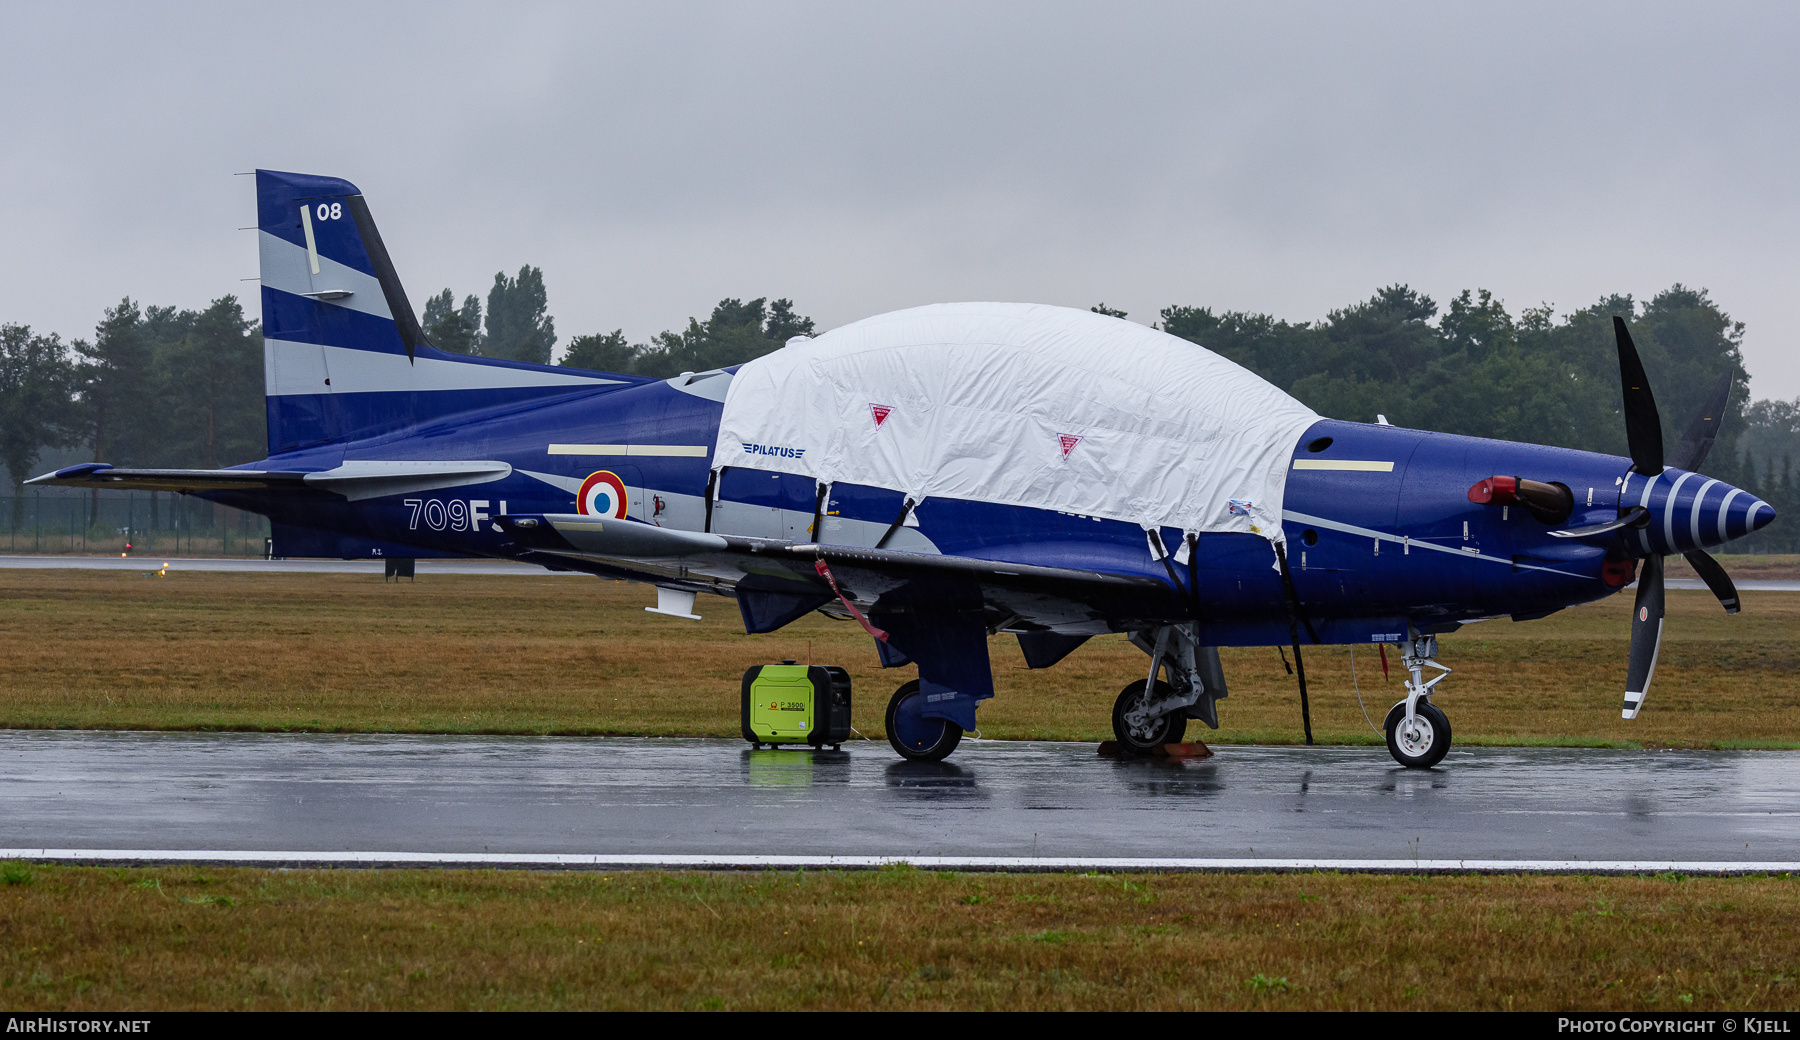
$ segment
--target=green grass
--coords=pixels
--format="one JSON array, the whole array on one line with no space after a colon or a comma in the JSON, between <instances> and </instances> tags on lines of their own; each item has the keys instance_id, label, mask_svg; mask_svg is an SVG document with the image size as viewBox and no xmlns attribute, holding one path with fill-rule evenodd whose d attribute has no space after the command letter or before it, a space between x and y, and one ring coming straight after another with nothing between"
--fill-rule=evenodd
<instances>
[{"instance_id":1,"label":"green grass","mask_svg":"<svg viewBox=\"0 0 1800 1040\"><path fill-rule=\"evenodd\" d=\"M140 869L7 865L0 888L0 1002L10 1010L323 1009L1210 1009L1792 1010L1800 1000L1799 878L1290 875L969 875L896 868L856 873L545 873L478 871L277 871L179 867Z\"/></svg>"},{"instance_id":2,"label":"green grass","mask_svg":"<svg viewBox=\"0 0 1800 1040\"><path fill-rule=\"evenodd\" d=\"M879 740L887 696L912 670L882 671L861 629L814 615L770 636L745 636L731 600L701 599L701 623L644 613L655 593L644 587L572 577L426 576L415 585L361 575L182 573L148 579L134 572L0 571L0 727L737 736L739 678L748 665L787 658L845 665L855 681L855 727ZM1458 743L1527 746L1792 748L1800 741L1800 595L1746 592L1744 613L1726 617L1706 592L1671 592L1663 653L1647 710L1635 721L1620 720L1631 602L1622 596L1527 623L1486 622L1442 638L1442 661L1456 669L1434 699L1450 716ZM1145 656L1118 636L1097 637L1052 669L1028 671L1012 637L995 637L991 647L997 695L979 709L982 734L989 738L1098 741L1110 736L1110 708L1120 688L1143 671ZM1212 742L1291 744L1302 740L1297 689L1273 648L1228 648L1223 654L1231 695L1220 704L1221 731L1191 724L1190 735ZM1378 744L1357 704L1347 647L1319 647L1307 652L1314 734L1321 743ZM1377 724L1401 694L1396 660L1389 680L1366 647L1356 654L1364 707Z\"/></svg>"}]
</instances>

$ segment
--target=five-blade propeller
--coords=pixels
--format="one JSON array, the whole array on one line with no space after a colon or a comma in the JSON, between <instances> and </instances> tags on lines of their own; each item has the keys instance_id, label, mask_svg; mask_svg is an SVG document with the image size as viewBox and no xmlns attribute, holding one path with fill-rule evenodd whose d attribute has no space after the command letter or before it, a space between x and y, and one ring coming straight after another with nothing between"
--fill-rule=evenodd
<instances>
[{"instance_id":1,"label":"five-blade propeller","mask_svg":"<svg viewBox=\"0 0 1800 1040\"><path fill-rule=\"evenodd\" d=\"M1659 414L1639 356L1623 318L1614 315L1613 320L1620 364L1624 414L1630 455L1636 471L1649 478L1659 474L1664 470L1663 438Z\"/></svg>"},{"instance_id":2,"label":"five-blade propeller","mask_svg":"<svg viewBox=\"0 0 1800 1040\"><path fill-rule=\"evenodd\" d=\"M1619 356L1627 439L1634 470L1650 479L1663 472L1665 460L1661 422L1642 363L1623 317L1613 316ZM1650 554L1641 569L1633 612L1627 686L1622 715L1626 719L1635 718L1641 710L1653 677L1662 634L1665 602L1664 559L1660 554ZM1670 464L1682 470L1696 471L1711 449L1731 390L1731 374L1724 374L1676 448ZM1683 554L1729 613L1739 612L1740 604L1736 588L1721 566L1707 553L1698 549ZM1616 521L1568 532L1565 536L1602 533L1638 523L1648 515L1642 506L1634 506Z\"/></svg>"},{"instance_id":3,"label":"five-blade propeller","mask_svg":"<svg viewBox=\"0 0 1800 1040\"><path fill-rule=\"evenodd\" d=\"M1705 401L1701 413L1694 418L1672 455L1670 465L1680 469L1696 471L1709 453L1716 437L1731 389L1732 374L1728 371L1721 375L1713 391Z\"/></svg>"},{"instance_id":4,"label":"five-blade propeller","mask_svg":"<svg viewBox=\"0 0 1800 1040\"><path fill-rule=\"evenodd\" d=\"M1651 555L1645 560L1641 570L1633 610L1627 684L1622 715L1626 720L1635 718L1643 705L1655 668L1663 630L1665 597L1664 560L1660 555Z\"/></svg>"}]
</instances>

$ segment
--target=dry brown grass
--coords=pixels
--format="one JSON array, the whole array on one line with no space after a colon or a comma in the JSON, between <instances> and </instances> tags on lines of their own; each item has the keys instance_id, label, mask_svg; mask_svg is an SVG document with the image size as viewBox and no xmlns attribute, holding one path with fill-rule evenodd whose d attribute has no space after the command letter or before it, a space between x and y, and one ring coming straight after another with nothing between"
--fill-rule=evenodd
<instances>
[{"instance_id":1,"label":"dry brown grass","mask_svg":"<svg viewBox=\"0 0 1800 1040\"><path fill-rule=\"evenodd\" d=\"M4 864L0 883L0 1003L13 1010L626 1008L1363 1009L1793 1010L1800 942L1795 913L1800 878L1399 877L1328 875L947 875L900 868L860 874L571 874L447 871L296 871L69 868Z\"/></svg>"},{"instance_id":2,"label":"dry brown grass","mask_svg":"<svg viewBox=\"0 0 1800 1040\"><path fill-rule=\"evenodd\" d=\"M180 573L152 579L130 572L0 570L0 727L59 727L737 735L738 679L749 664L795 657L848 666L857 686L856 727L879 738L887 695L911 670L880 671L867 637L854 625L813 616L770 636L744 636L730 600L702 599L698 624L644 613L654 595L650 588L569 576L427 576L410 585L359 575ZM1443 660L1456 669L1439 696L1461 743L1641 743L1652 746L1795 746L1800 739L1800 594L1746 593L1744 613L1727 618L1705 592L1672 592L1666 639L1649 709L1632 724L1618 718L1626 656L1629 598L1618 597L1530 623L1489 622L1443 638ZM1011 636L992 646L998 695L980 710L987 737L1098 740L1109 735L1110 706L1119 689L1143 670L1147 658L1119 637L1097 638L1050 671L1028 672ZM1225 651L1231 697L1220 706L1225 728L1204 738L1225 742L1298 742L1298 693L1273 647ZM1346 647L1308 652L1315 733L1325 742L1374 742L1352 692ZM1400 693L1398 679L1384 684L1376 655L1366 647L1356 655L1365 701L1376 722Z\"/></svg>"}]
</instances>

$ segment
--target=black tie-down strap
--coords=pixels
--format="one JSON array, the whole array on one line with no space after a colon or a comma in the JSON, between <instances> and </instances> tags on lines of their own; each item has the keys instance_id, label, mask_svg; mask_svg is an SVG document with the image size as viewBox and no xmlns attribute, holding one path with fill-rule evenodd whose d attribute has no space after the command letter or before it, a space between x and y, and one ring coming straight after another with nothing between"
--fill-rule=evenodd
<instances>
[{"instance_id":1,"label":"black tie-down strap","mask_svg":"<svg viewBox=\"0 0 1800 1040\"><path fill-rule=\"evenodd\" d=\"M1287 602L1290 632L1301 703L1305 741L1308 746L1313 745L1308 695L1301 645L1298 638L1300 622L1304 621L1309 636L1315 645L1319 641L1316 633L1302 611L1283 545L1279 541L1275 545Z\"/></svg>"}]
</instances>

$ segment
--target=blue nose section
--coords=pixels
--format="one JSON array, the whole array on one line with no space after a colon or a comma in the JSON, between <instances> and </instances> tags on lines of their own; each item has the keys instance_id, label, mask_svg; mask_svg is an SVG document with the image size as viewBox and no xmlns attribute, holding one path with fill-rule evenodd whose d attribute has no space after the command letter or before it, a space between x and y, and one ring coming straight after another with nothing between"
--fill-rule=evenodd
<instances>
[{"instance_id":1,"label":"blue nose section","mask_svg":"<svg viewBox=\"0 0 1800 1040\"><path fill-rule=\"evenodd\" d=\"M1630 532L1627 539L1643 554L1670 555L1715 546L1758 530L1774 520L1776 512L1767 503L1748 492L1702 474L1670 468L1648 480L1638 473L1628 474L1621 490L1620 507L1643 505L1651 512L1649 525Z\"/></svg>"}]
</instances>

